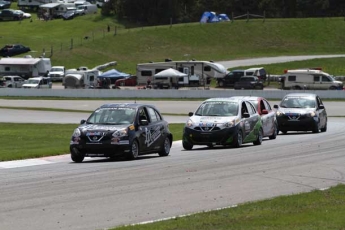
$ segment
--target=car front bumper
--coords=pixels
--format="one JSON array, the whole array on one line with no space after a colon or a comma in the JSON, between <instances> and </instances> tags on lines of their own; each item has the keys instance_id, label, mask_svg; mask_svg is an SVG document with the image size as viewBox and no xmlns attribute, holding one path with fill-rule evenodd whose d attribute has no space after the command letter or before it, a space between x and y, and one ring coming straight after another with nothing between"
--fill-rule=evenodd
<instances>
[{"instance_id":1,"label":"car front bumper","mask_svg":"<svg viewBox=\"0 0 345 230\"><path fill-rule=\"evenodd\" d=\"M319 118L317 117L301 116L295 119L291 119L291 118L285 115L277 117L278 125L278 129L281 131L311 131L315 129L318 125L318 122Z\"/></svg>"}]
</instances>

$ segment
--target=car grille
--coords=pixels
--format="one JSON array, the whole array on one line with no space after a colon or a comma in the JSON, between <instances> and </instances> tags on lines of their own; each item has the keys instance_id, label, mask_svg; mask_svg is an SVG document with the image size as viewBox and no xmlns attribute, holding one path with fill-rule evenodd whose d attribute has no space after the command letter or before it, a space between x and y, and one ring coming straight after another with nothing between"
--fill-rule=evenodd
<instances>
[{"instance_id":1,"label":"car grille","mask_svg":"<svg viewBox=\"0 0 345 230\"><path fill-rule=\"evenodd\" d=\"M209 132L222 130L218 127L214 126L210 127L195 127L194 130L204 132Z\"/></svg>"}]
</instances>

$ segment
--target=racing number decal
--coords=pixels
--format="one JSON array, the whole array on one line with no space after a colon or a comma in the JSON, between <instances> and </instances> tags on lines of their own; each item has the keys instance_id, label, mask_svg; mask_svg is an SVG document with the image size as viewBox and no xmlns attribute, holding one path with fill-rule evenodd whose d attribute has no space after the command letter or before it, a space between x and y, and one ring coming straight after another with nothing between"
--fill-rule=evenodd
<instances>
[{"instance_id":1,"label":"racing number decal","mask_svg":"<svg viewBox=\"0 0 345 230\"><path fill-rule=\"evenodd\" d=\"M157 126L154 126L149 129L148 127L145 127L145 144L149 147L160 137L162 136L161 128L158 124Z\"/></svg>"}]
</instances>

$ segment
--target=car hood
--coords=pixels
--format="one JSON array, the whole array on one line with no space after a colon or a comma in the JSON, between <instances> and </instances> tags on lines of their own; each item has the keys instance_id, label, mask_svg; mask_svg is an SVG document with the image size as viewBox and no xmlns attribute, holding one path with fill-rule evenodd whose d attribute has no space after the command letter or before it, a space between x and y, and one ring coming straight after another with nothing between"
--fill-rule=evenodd
<instances>
[{"instance_id":1,"label":"car hood","mask_svg":"<svg viewBox=\"0 0 345 230\"><path fill-rule=\"evenodd\" d=\"M111 132L111 133L116 131L124 129L130 126L132 126L132 124L120 125L113 125L95 124L86 124L78 127L81 131L81 132L85 134L85 133L90 132Z\"/></svg>"},{"instance_id":2,"label":"car hood","mask_svg":"<svg viewBox=\"0 0 345 230\"><path fill-rule=\"evenodd\" d=\"M49 72L49 74L64 74L64 72L62 71L52 71L54 72Z\"/></svg>"},{"instance_id":3,"label":"car hood","mask_svg":"<svg viewBox=\"0 0 345 230\"><path fill-rule=\"evenodd\" d=\"M33 88L38 86L38 84L24 84L21 86L25 87L29 87Z\"/></svg>"},{"instance_id":4,"label":"car hood","mask_svg":"<svg viewBox=\"0 0 345 230\"><path fill-rule=\"evenodd\" d=\"M312 112L315 112L316 109L314 108L279 108L279 111L285 114L304 114Z\"/></svg>"},{"instance_id":5,"label":"car hood","mask_svg":"<svg viewBox=\"0 0 345 230\"><path fill-rule=\"evenodd\" d=\"M235 116L227 116L223 117L219 116L192 116L190 118L194 124L195 125L199 126L202 125L208 125L208 126L212 125L216 125L220 127L224 124L225 124L234 120L237 121L234 123L238 123L240 119L236 120L239 117Z\"/></svg>"}]
</instances>

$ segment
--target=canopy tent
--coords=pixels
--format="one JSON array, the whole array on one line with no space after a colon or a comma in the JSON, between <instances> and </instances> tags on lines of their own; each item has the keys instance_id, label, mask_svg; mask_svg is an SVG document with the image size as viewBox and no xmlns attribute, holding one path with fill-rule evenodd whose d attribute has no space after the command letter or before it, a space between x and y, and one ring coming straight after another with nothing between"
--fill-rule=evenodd
<instances>
[{"instance_id":1,"label":"canopy tent","mask_svg":"<svg viewBox=\"0 0 345 230\"><path fill-rule=\"evenodd\" d=\"M118 71L114 69L112 69L110 70L105 72L98 76L98 78L123 78L128 77L131 75L129 74Z\"/></svg>"},{"instance_id":2,"label":"canopy tent","mask_svg":"<svg viewBox=\"0 0 345 230\"><path fill-rule=\"evenodd\" d=\"M182 77L189 76L186 74L178 71L178 70L171 68L164 70L154 75L154 78L161 77L172 77L170 78Z\"/></svg>"}]
</instances>

